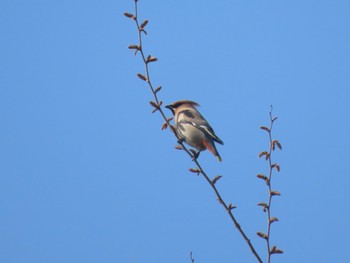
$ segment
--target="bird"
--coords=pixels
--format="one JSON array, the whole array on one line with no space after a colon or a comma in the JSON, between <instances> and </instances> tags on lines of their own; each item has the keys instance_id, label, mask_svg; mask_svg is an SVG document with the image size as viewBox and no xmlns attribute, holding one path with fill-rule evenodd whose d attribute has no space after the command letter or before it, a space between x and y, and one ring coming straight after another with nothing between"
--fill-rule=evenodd
<instances>
[{"instance_id":1,"label":"bird","mask_svg":"<svg viewBox=\"0 0 350 263\"><path fill-rule=\"evenodd\" d=\"M222 145L224 144L222 140L216 135L213 129L207 121L196 108L200 105L194 101L188 100L181 100L173 103L164 107L170 109L174 116L175 130L180 143L184 141L189 145L199 151L193 156L195 160L197 159L201 151L208 149L221 163L222 159L217 150L214 141Z\"/></svg>"}]
</instances>

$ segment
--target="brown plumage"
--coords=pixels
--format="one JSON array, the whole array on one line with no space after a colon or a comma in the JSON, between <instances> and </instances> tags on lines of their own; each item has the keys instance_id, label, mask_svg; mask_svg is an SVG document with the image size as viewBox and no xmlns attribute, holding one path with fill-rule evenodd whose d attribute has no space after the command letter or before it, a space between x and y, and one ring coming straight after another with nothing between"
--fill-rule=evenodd
<instances>
[{"instance_id":1,"label":"brown plumage","mask_svg":"<svg viewBox=\"0 0 350 263\"><path fill-rule=\"evenodd\" d=\"M166 108L170 109L174 115L176 132L179 138L198 150L197 157L201 151L207 149L215 156L216 156L220 162L221 158L217 150L214 142L224 145L223 141L217 136L211 126L199 112L196 108L199 104L193 101L187 100L182 100L173 103L173 104L166 106Z\"/></svg>"}]
</instances>

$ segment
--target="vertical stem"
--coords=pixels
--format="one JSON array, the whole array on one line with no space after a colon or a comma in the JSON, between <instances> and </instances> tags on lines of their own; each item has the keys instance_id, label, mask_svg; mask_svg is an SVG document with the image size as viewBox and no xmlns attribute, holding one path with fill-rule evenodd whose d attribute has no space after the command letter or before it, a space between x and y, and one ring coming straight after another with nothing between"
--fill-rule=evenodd
<instances>
[{"instance_id":1,"label":"vertical stem","mask_svg":"<svg viewBox=\"0 0 350 263\"><path fill-rule=\"evenodd\" d=\"M268 222L267 227L267 236L266 240L267 250L267 262L270 263L271 261L271 249L270 242L271 222L271 213L272 193L271 195L272 190L271 188L272 172L273 168L271 155L273 150L272 132L273 124L274 121L272 117L272 109L269 114L270 116L270 125L268 133L269 137L270 146L269 151L269 156L268 160L269 164L269 171L268 182L269 196L267 206L267 218Z\"/></svg>"}]
</instances>

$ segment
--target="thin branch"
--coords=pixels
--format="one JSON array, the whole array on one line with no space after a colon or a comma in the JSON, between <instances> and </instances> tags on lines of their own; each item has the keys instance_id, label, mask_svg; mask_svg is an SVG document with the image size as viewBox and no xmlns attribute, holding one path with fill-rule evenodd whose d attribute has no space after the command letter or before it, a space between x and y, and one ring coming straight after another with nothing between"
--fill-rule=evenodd
<instances>
[{"instance_id":1,"label":"thin branch","mask_svg":"<svg viewBox=\"0 0 350 263\"><path fill-rule=\"evenodd\" d=\"M138 17L138 1L134 0L135 8L135 15L128 13L123 14L135 21L138 31L138 45L132 45L128 47L131 49L136 49L135 53L140 52L143 62L145 66L146 76L141 75L143 74L138 74L139 78L147 82L150 89L153 95L155 102L151 102L151 105L155 108L154 111L159 111L163 118L165 122L162 129L169 126L174 133L177 138L179 143L184 151L189 155L196 165L198 173L202 174L213 190L218 200L223 206L228 213L235 226L248 245L251 251L259 263L263 262L256 251L252 244L250 240L242 229L240 225L234 215L232 211L235 207L228 203L224 201L221 195L215 185L215 182L220 178L216 178L212 181L206 173L201 166L199 162L191 152L184 144L177 135L174 128L170 123L171 118L167 118L161 106L162 105L162 101L158 99L157 93L160 89L160 86L155 90L151 80L148 63L155 61L157 59L150 56L146 56L143 49L142 34L147 34L143 27L149 22L146 20L140 25ZM191 252L191 259L193 263L194 260ZM150 58L155 59L151 61Z\"/></svg>"},{"instance_id":2,"label":"thin branch","mask_svg":"<svg viewBox=\"0 0 350 263\"><path fill-rule=\"evenodd\" d=\"M272 197L271 193L272 189L271 189L272 169L272 160L271 156L272 150L272 138L271 131L273 127L272 115L271 110L269 114L270 116L270 128L268 133L269 137L270 145L269 152L269 156L268 160L269 164L269 168L268 187L269 191L267 209L267 217L268 221L267 228L267 237L266 242L268 254L268 263L270 263L271 258L270 249L270 237L271 225L270 221L271 217L271 211Z\"/></svg>"},{"instance_id":3,"label":"thin branch","mask_svg":"<svg viewBox=\"0 0 350 263\"><path fill-rule=\"evenodd\" d=\"M272 217L271 213L272 197L275 196L279 196L281 193L275 190L272 190L272 176L274 168L278 173L281 167L277 163L273 163L272 158L272 154L276 148L282 149L280 142L272 139L272 131L274 122L277 120L277 117L273 117L272 112L272 105L269 114L270 120L270 124L269 128L265 127L266 126L259 127L263 130L267 131L269 140L269 152L264 151L259 154L259 157L265 156L265 158L268 162L269 167L269 171L268 178L260 173L257 177L261 179L264 179L268 188L268 199L267 203L259 203L258 205L262 206L264 211L267 215L267 230L266 234L260 232L256 233L261 237L264 238L266 242L267 254L267 262L270 263L272 254L280 254L284 252L275 246L271 247L270 239L271 233L271 224L279 220L275 217Z\"/></svg>"},{"instance_id":4,"label":"thin branch","mask_svg":"<svg viewBox=\"0 0 350 263\"><path fill-rule=\"evenodd\" d=\"M190 255L191 263L194 263L195 261L193 257L192 251L191 250Z\"/></svg>"},{"instance_id":5,"label":"thin branch","mask_svg":"<svg viewBox=\"0 0 350 263\"><path fill-rule=\"evenodd\" d=\"M255 249L250 240L242 229L240 225L237 220L233 214L232 210L235 208L232 204L228 204L224 201L214 183L210 179L197 160L194 160L200 172L204 177L214 191L220 204L222 204L225 209L228 213L235 226L238 230L241 235L244 239L249 247L251 251L258 261L258 262L262 263L262 261Z\"/></svg>"}]
</instances>

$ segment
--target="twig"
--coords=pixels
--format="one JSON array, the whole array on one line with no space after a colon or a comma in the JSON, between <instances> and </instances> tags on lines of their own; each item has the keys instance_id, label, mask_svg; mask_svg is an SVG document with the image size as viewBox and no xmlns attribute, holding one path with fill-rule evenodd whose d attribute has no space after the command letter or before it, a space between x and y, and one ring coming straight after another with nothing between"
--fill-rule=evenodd
<instances>
[{"instance_id":1,"label":"twig","mask_svg":"<svg viewBox=\"0 0 350 263\"><path fill-rule=\"evenodd\" d=\"M151 101L150 103L154 108L153 112L159 111L165 121L161 129L165 129L169 126L176 136L181 147L190 157L195 163L198 169L191 169L189 170L198 174L202 174L211 187L215 193L218 200L223 206L228 213L235 226L248 245L251 251L259 263L263 262L256 251L252 244L250 240L242 229L240 225L233 214L232 210L235 208L232 204L228 204L224 201L215 185L216 181L222 176L217 176L212 181L203 169L197 159L195 159L192 153L187 148L177 135L174 127L170 123L171 118L167 118L161 106L162 105L162 101L158 99L157 93L161 88L160 86L155 89L154 88L151 81L148 64L157 60L155 57L149 56L145 56L142 43L142 34L147 32L144 29L148 22L146 19L142 24L139 23L138 16L138 0L134 0L135 11L135 15L128 13L124 13L124 15L131 19L135 21L138 31L138 45L130 45L128 49L135 49L135 53L140 52L143 62L145 66L146 75L138 74L138 77L144 81L146 81L154 97L155 102ZM193 263L194 261L191 251L191 259Z\"/></svg>"},{"instance_id":2,"label":"twig","mask_svg":"<svg viewBox=\"0 0 350 263\"><path fill-rule=\"evenodd\" d=\"M277 163L273 163L272 158L272 153L276 148L276 147L282 150L282 146L278 140L272 140L272 131L274 122L277 120L277 117L273 117L272 112L272 105L269 113L270 121L270 126L268 127L262 126L261 129L267 131L269 139L269 151L264 151L259 154L259 158L265 156L265 158L268 162L269 168L269 172L268 177L261 174L256 175L259 178L265 180L266 184L268 188L268 199L267 203L262 202L258 204L258 205L263 207L263 211L267 213L267 230L266 234L258 231L257 235L262 238L265 239L266 243L267 251L267 262L270 263L272 254L280 254L284 252L275 246L271 247L270 240L271 228L271 224L278 221L277 217L272 217L271 214L272 196L280 196L280 192L272 189L272 176L274 168L278 172L280 171L280 167Z\"/></svg>"},{"instance_id":3,"label":"twig","mask_svg":"<svg viewBox=\"0 0 350 263\"><path fill-rule=\"evenodd\" d=\"M193 257L192 251L191 250L190 255L191 263L194 263L195 261Z\"/></svg>"},{"instance_id":4,"label":"twig","mask_svg":"<svg viewBox=\"0 0 350 263\"><path fill-rule=\"evenodd\" d=\"M202 168L198 161L195 159L194 161L196 164L200 172L204 177L214 191L220 204L222 204L225 209L228 213L235 226L238 230L241 235L244 239L249 247L251 251L258 261L258 262L262 263L263 262L256 251L252 244L250 240L242 229L240 225L237 220L233 214L232 210L236 207L231 205L233 204L228 204L224 201L215 185Z\"/></svg>"}]
</instances>

